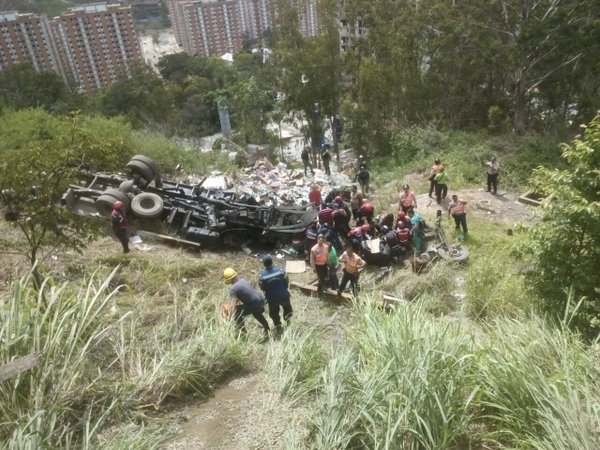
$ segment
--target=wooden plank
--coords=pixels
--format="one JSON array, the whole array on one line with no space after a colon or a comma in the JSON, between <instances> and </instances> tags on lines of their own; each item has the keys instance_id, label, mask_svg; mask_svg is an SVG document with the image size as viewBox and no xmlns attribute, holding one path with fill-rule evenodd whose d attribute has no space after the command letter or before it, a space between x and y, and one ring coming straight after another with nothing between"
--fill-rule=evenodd
<instances>
[{"instance_id":1,"label":"wooden plank","mask_svg":"<svg viewBox=\"0 0 600 450\"><path fill-rule=\"evenodd\" d=\"M304 284L297 282L290 282L290 286L297 288L306 293L314 294L318 294L316 286L312 285ZM322 294L324 296L333 300L342 298L348 300L353 298L351 294L343 292L339 297L336 291L330 289L326 289Z\"/></svg>"},{"instance_id":2,"label":"wooden plank","mask_svg":"<svg viewBox=\"0 0 600 450\"><path fill-rule=\"evenodd\" d=\"M0 367L0 383L10 379L16 376L25 371L40 365L42 361L42 357L41 353L33 353L23 357L15 359L4 365Z\"/></svg>"},{"instance_id":3,"label":"wooden plank","mask_svg":"<svg viewBox=\"0 0 600 450\"><path fill-rule=\"evenodd\" d=\"M201 244L192 241L186 240L173 236L160 234L148 231L142 230L137 230L137 234L142 236L146 236L165 241L173 244L177 244L189 246L199 249L201 248Z\"/></svg>"}]
</instances>

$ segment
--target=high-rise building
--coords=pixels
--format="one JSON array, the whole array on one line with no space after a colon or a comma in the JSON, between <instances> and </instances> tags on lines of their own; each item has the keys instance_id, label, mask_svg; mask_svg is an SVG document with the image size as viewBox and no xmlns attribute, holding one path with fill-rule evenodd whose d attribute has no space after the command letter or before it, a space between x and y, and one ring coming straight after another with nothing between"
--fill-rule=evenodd
<instances>
[{"instance_id":1,"label":"high-rise building","mask_svg":"<svg viewBox=\"0 0 600 450\"><path fill-rule=\"evenodd\" d=\"M117 4L95 3L72 8L67 13L49 20L45 15L4 12L0 13L0 70L19 64L32 64L36 70L57 72L67 82L77 87L80 91L90 92L98 88L109 84L121 77L130 75L133 66L141 61L140 45L133 24L130 7Z\"/></svg>"},{"instance_id":2,"label":"high-rise building","mask_svg":"<svg viewBox=\"0 0 600 450\"><path fill-rule=\"evenodd\" d=\"M243 12L240 0L174 0L169 3L169 8L176 37L180 46L190 55L206 56L211 55L219 55L237 50L241 47L243 35L246 30Z\"/></svg>"},{"instance_id":3,"label":"high-rise building","mask_svg":"<svg viewBox=\"0 0 600 450\"><path fill-rule=\"evenodd\" d=\"M117 4L96 3L72 8L66 13L51 20L52 33L56 42L62 65L68 74L82 90L89 92L111 83L119 78L130 75L134 65L139 64L141 60L141 52L139 42L134 27L130 7Z\"/></svg>"},{"instance_id":4,"label":"high-rise building","mask_svg":"<svg viewBox=\"0 0 600 450\"><path fill-rule=\"evenodd\" d=\"M30 64L38 71L50 71L58 73L64 76L55 44L52 38L48 21L46 15L32 14L20 14L15 11L10 12L0 12L0 71L18 64Z\"/></svg>"},{"instance_id":5,"label":"high-rise building","mask_svg":"<svg viewBox=\"0 0 600 450\"><path fill-rule=\"evenodd\" d=\"M260 40L267 30L271 29L277 13L275 4L275 0L169 0L168 7L176 38L180 46L190 55L206 56L211 55L221 55L228 52L234 52L241 49L246 40ZM300 31L304 36L315 36L317 32L317 0L293 0L298 10Z\"/></svg>"}]
</instances>

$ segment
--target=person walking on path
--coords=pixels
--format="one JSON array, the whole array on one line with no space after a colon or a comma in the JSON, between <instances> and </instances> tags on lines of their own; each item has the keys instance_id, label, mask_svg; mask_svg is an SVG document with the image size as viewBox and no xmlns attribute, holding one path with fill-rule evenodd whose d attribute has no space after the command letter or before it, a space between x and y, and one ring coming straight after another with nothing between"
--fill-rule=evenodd
<instances>
[{"instance_id":1,"label":"person walking on path","mask_svg":"<svg viewBox=\"0 0 600 450\"><path fill-rule=\"evenodd\" d=\"M366 196L369 192L370 174L366 168L365 166L361 166L355 177L354 181L358 181L361 187L361 193Z\"/></svg>"},{"instance_id":2,"label":"person walking on path","mask_svg":"<svg viewBox=\"0 0 600 450\"><path fill-rule=\"evenodd\" d=\"M467 202L459 199L457 195L452 195L452 201L449 205L448 212L448 218L453 217L455 222L456 231L459 231L462 226L463 233L466 235L468 231L467 229L466 210L466 206Z\"/></svg>"},{"instance_id":3,"label":"person walking on path","mask_svg":"<svg viewBox=\"0 0 600 450\"><path fill-rule=\"evenodd\" d=\"M496 157L492 157L490 161L485 162L487 177L487 188L486 192L492 192L495 196L497 193L497 189L498 181L500 166L497 161Z\"/></svg>"},{"instance_id":4,"label":"person walking on path","mask_svg":"<svg viewBox=\"0 0 600 450\"><path fill-rule=\"evenodd\" d=\"M229 293L232 298L236 299L236 302L233 316L236 326L244 335L246 331L243 318L247 315L252 315L260 324L263 328L264 338L268 340L269 327L268 323L263 314L265 300L261 293L252 287L249 281L238 276L237 272L232 268L226 268L223 273L223 279L226 284L231 285Z\"/></svg>"},{"instance_id":5,"label":"person walking on path","mask_svg":"<svg viewBox=\"0 0 600 450\"><path fill-rule=\"evenodd\" d=\"M111 219L113 231L115 235L120 242L123 248L123 253L126 254L130 252L129 245L129 239L127 230L128 222L126 215L124 203L117 200L112 205Z\"/></svg>"},{"instance_id":6,"label":"person walking on path","mask_svg":"<svg viewBox=\"0 0 600 450\"><path fill-rule=\"evenodd\" d=\"M278 332L282 332L282 324L280 316L280 307L283 312L283 318L288 325L293 313L290 300L289 281L287 274L282 268L273 266L273 261L271 255L266 255L262 257L262 261L265 268L260 272L258 282L261 289L264 293L269 309L269 315L273 322L275 327Z\"/></svg>"},{"instance_id":7,"label":"person walking on path","mask_svg":"<svg viewBox=\"0 0 600 450\"><path fill-rule=\"evenodd\" d=\"M310 254L310 264L317 275L318 279L317 291L319 294L323 292L328 281L328 270L327 259L328 257L330 244L325 242L325 237L322 233L318 235L317 242L312 248Z\"/></svg>"},{"instance_id":8,"label":"person walking on path","mask_svg":"<svg viewBox=\"0 0 600 450\"><path fill-rule=\"evenodd\" d=\"M326 175L331 175L330 166L331 155L329 149L330 148L329 144L323 144L321 156L322 159L325 172Z\"/></svg>"},{"instance_id":9,"label":"person walking on path","mask_svg":"<svg viewBox=\"0 0 600 450\"><path fill-rule=\"evenodd\" d=\"M411 217L411 223L412 227L410 233L412 237L413 246L416 255L420 255L422 251L423 226L423 220L418 213L414 212Z\"/></svg>"},{"instance_id":10,"label":"person walking on path","mask_svg":"<svg viewBox=\"0 0 600 450\"><path fill-rule=\"evenodd\" d=\"M400 193L399 200L399 208L407 214L417 207L417 202L416 197L414 192L410 190L410 186L408 184L404 184L403 188L403 192Z\"/></svg>"},{"instance_id":11,"label":"person walking on path","mask_svg":"<svg viewBox=\"0 0 600 450\"><path fill-rule=\"evenodd\" d=\"M434 191L436 183L435 182L435 176L439 173L442 168L443 170L443 165L441 164L441 160L437 159L434 162L434 164L431 168L431 170L428 179L430 183L429 192L429 198L432 198L432 195Z\"/></svg>"},{"instance_id":12,"label":"person walking on path","mask_svg":"<svg viewBox=\"0 0 600 450\"><path fill-rule=\"evenodd\" d=\"M341 296L342 291L344 290L348 282L349 282L354 296L356 297L357 291L359 273L359 269L363 268L367 264L364 260L354 252L352 245L348 244L344 253L340 256L339 260L343 267L343 274L338 291L338 296Z\"/></svg>"},{"instance_id":13,"label":"person walking on path","mask_svg":"<svg viewBox=\"0 0 600 450\"><path fill-rule=\"evenodd\" d=\"M440 204L442 200L446 198L448 190L447 181L448 183L449 179L443 167L439 171L434 178L435 183L436 199L437 203Z\"/></svg>"},{"instance_id":14,"label":"person walking on path","mask_svg":"<svg viewBox=\"0 0 600 450\"><path fill-rule=\"evenodd\" d=\"M310 169L312 175L316 174L315 173L313 169L312 165L310 161L310 147L307 146L306 145L301 153L301 157L304 167L304 176L307 176L307 169Z\"/></svg>"}]
</instances>

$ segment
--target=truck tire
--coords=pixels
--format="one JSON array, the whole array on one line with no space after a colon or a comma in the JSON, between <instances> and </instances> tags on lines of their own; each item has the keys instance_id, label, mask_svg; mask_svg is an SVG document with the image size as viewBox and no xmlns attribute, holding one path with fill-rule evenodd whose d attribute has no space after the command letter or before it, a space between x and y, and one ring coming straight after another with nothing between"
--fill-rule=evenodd
<instances>
[{"instance_id":1,"label":"truck tire","mask_svg":"<svg viewBox=\"0 0 600 450\"><path fill-rule=\"evenodd\" d=\"M134 191L135 180L127 180L122 182L119 186L119 191L124 193L126 194Z\"/></svg>"},{"instance_id":2,"label":"truck tire","mask_svg":"<svg viewBox=\"0 0 600 450\"><path fill-rule=\"evenodd\" d=\"M158 172L158 168L156 164L151 158L147 157L144 155L135 155L131 158L130 162L133 161L139 161L145 164L150 168L156 173Z\"/></svg>"},{"instance_id":3,"label":"truck tire","mask_svg":"<svg viewBox=\"0 0 600 450\"><path fill-rule=\"evenodd\" d=\"M140 176L148 183L152 182L155 178L155 171L144 162L135 160L131 160L130 162L126 164L126 167L130 169L132 173L136 174Z\"/></svg>"},{"instance_id":4,"label":"truck tire","mask_svg":"<svg viewBox=\"0 0 600 450\"><path fill-rule=\"evenodd\" d=\"M461 246L457 245L452 245L454 246L446 247L442 246L437 249L438 254L442 259L454 262L467 262L469 255L467 250Z\"/></svg>"},{"instance_id":5,"label":"truck tire","mask_svg":"<svg viewBox=\"0 0 600 450\"><path fill-rule=\"evenodd\" d=\"M130 200L127 195L117 189L110 188L103 192L95 201L95 205L99 213L107 217L111 212L113 203L117 200L121 201L125 205L125 209L129 211L130 204Z\"/></svg>"},{"instance_id":6,"label":"truck tire","mask_svg":"<svg viewBox=\"0 0 600 450\"><path fill-rule=\"evenodd\" d=\"M156 194L147 192L136 195L131 202L131 208L134 215L143 218L154 218L160 216L163 210L164 202L162 198Z\"/></svg>"}]
</instances>

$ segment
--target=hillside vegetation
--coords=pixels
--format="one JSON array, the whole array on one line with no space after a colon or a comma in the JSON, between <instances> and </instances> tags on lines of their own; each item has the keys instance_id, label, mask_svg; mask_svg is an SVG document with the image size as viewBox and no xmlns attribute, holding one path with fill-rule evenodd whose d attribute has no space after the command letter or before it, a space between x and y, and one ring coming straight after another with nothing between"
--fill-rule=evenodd
<instances>
[{"instance_id":1,"label":"hillside vegetation","mask_svg":"<svg viewBox=\"0 0 600 450\"><path fill-rule=\"evenodd\" d=\"M0 449L178 449L187 407L201 405L224 384L253 374L255 382L248 388L261 399L253 410L226 417L210 432L213 447L293 449L600 449L600 286L600 131L597 51L600 31L594 0L571 2L510 0L469 2L360 0L344 2L347 23L361 29L341 53L336 0L319 1L319 36L310 39L300 35L294 2L278 1L281 13L260 51L251 53L252 41L228 64L220 59L175 54L160 59L159 74L144 66L87 97L55 75L23 64L0 71L0 413ZM167 178L205 175L216 169L235 175L238 169L219 148L201 153L195 139L219 131L218 103L229 108L236 146L254 143L284 145L280 131L285 122L296 125L315 152L327 139L335 152L347 148L368 158L376 210L395 212L399 189L407 181L417 193L426 192L426 177L434 160L441 157L450 178L450 191L484 197L482 162L495 155L501 163L500 202L532 188L544 201L527 222L469 211L468 263L459 266L440 260L419 276L407 265L398 265L378 284L370 271L361 276L362 289L355 300L339 306L293 290L294 318L281 337L261 344L261 329L249 319L247 337L239 336L219 312L228 292L220 277L227 266L256 283L260 260L241 251L191 252L148 240L124 256L103 221L75 218L59 201L81 167L118 172L134 154L151 156ZM384 292L406 300L389 312L375 306ZM5 370L29 355L32 367L11 373ZM292 281L311 282L313 273L292 274ZM188 151L174 144L186 138Z\"/></svg>"},{"instance_id":2,"label":"hillside vegetation","mask_svg":"<svg viewBox=\"0 0 600 450\"><path fill-rule=\"evenodd\" d=\"M3 319L0 330L2 363L39 351L43 364L0 384L3 448L161 448L173 438L174 416L159 413L176 410L179 403L206 398L222 381L251 372L264 374L274 395L270 408L283 410L271 421L281 432L280 439L255 442L257 448L596 448L599 443L599 373L597 343L585 343L572 326L585 324L582 330L595 330L589 305L580 303L575 291L562 293L562 301L553 308L530 283L531 269L544 261L515 260L512 249L524 249L526 234L508 237L505 224L471 217L472 233L467 243L472 257L466 267L440 263L427 273L417 276L407 268L398 268L380 284L365 284L358 300L339 310L294 290L295 319L281 339L259 345L260 331L251 321L249 338L240 338L217 311L227 292L219 277L223 269L233 263L240 273L255 281L260 262L240 253L190 253L149 242L149 249L126 256L118 255L118 245L110 238L95 238L80 254L70 251L51 252L40 262L46 277L39 287L29 278L27 260L13 253L23 247L22 234L8 222L2 222ZM476 141L482 154L494 153L508 161L537 140L533 136L518 139L412 129L402 138L415 153L409 164L399 166L374 160L375 199L382 206L395 200L397 183L420 172L423 180L431 158L426 141L433 139L449 151L443 157L459 182L450 189L481 185L481 166L470 150ZM592 124L584 140L569 147L572 156L597 158L597 124ZM403 297L410 301L389 314L374 306L382 291ZM219 157L195 155L197 169L215 167ZM191 156L176 149L161 156L174 162ZM564 168L591 167L591 162L566 160ZM135 151L148 145L132 135ZM311 273L292 276L299 281L309 281ZM597 247L590 246L590 257L597 257ZM597 216L597 203L588 221Z\"/></svg>"}]
</instances>

